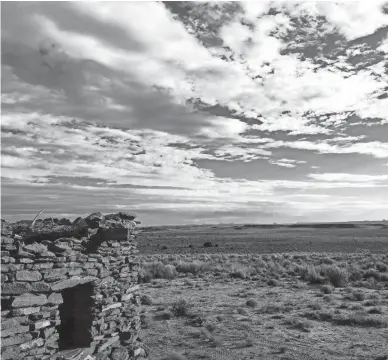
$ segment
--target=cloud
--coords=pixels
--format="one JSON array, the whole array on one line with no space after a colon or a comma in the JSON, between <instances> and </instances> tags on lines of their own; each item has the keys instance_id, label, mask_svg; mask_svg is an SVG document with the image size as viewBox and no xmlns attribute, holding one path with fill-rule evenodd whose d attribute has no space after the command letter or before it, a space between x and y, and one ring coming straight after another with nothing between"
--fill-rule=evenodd
<instances>
[{"instance_id":1,"label":"cloud","mask_svg":"<svg viewBox=\"0 0 388 360\"><path fill-rule=\"evenodd\" d=\"M369 183L376 183L388 181L388 175L375 175L359 174L337 173L323 173L321 174L308 174L309 178L319 181L338 182L355 182L355 183L359 182L364 183L364 182Z\"/></svg>"},{"instance_id":2,"label":"cloud","mask_svg":"<svg viewBox=\"0 0 388 360\"><path fill-rule=\"evenodd\" d=\"M44 207L50 212L75 215L89 212L91 207L110 212L131 207L151 222L175 222L216 221L290 221L304 219L362 216L376 204L373 214L380 214L385 203L376 199L387 191L384 174L388 148L384 132L388 115L386 51L387 25L381 2L375 4L284 2L262 2L232 3L92 2L50 3L7 3L2 7L2 185L4 214L27 216ZM316 202L324 193L326 202ZM322 172L311 174L311 168ZM345 198L340 192L351 192Z\"/></svg>"},{"instance_id":3,"label":"cloud","mask_svg":"<svg viewBox=\"0 0 388 360\"><path fill-rule=\"evenodd\" d=\"M373 156L377 158L388 158L388 143L383 143L379 141L367 142L360 142L347 144L343 145L331 144L327 141L315 142L302 140L300 141L276 141L263 145L263 148L272 148L285 147L297 149L315 151L319 153L354 154L364 154Z\"/></svg>"}]
</instances>

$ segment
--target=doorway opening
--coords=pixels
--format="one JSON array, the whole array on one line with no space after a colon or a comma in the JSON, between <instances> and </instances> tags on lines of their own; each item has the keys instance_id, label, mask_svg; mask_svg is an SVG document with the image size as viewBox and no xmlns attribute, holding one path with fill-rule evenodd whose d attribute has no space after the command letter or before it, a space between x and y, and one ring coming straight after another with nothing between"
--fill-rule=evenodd
<instances>
[{"instance_id":1,"label":"doorway opening","mask_svg":"<svg viewBox=\"0 0 388 360\"><path fill-rule=\"evenodd\" d=\"M89 347L92 340L91 332L92 324L93 287L91 283L85 283L69 288L62 291L63 302L59 307L61 324L59 327L59 349L64 350L76 348L80 348Z\"/></svg>"}]
</instances>

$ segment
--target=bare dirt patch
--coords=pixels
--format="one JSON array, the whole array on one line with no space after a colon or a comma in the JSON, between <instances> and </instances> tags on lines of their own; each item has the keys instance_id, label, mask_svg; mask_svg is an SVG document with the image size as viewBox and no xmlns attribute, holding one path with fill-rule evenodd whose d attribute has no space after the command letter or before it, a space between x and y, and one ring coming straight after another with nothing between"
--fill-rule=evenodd
<instances>
[{"instance_id":1,"label":"bare dirt patch","mask_svg":"<svg viewBox=\"0 0 388 360\"><path fill-rule=\"evenodd\" d=\"M388 263L388 253L378 254L337 254L302 253L296 254L251 255L221 254L177 255L151 255L142 257L144 275L152 264L159 263L159 273L155 265L152 277L142 284L142 293L152 299L152 304L143 306L143 310L150 322L142 330L151 359L161 359L174 351L189 360L200 359L284 359L376 359L380 356L388 355L387 343L388 335L388 274L382 264ZM184 307L183 311L173 312L179 302ZM170 271L167 275L162 266L168 266ZM162 315L171 312L170 316Z\"/></svg>"}]
</instances>

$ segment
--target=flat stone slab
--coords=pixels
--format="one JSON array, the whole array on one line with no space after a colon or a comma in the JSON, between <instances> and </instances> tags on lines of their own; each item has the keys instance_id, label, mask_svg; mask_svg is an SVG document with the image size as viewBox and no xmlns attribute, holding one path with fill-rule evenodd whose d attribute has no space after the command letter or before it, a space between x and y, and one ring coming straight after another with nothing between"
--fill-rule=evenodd
<instances>
[{"instance_id":1,"label":"flat stone slab","mask_svg":"<svg viewBox=\"0 0 388 360\"><path fill-rule=\"evenodd\" d=\"M36 295L29 293L25 293L27 294L24 294L14 298L11 304L12 307L16 308L20 308L43 305L47 303L47 297L44 295Z\"/></svg>"}]
</instances>

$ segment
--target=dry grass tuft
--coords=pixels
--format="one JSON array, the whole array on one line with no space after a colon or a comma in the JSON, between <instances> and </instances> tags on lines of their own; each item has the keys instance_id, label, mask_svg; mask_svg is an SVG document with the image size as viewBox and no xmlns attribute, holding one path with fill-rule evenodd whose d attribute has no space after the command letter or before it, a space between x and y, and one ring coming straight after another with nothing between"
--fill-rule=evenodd
<instances>
[{"instance_id":1,"label":"dry grass tuft","mask_svg":"<svg viewBox=\"0 0 388 360\"><path fill-rule=\"evenodd\" d=\"M185 299L180 299L172 304L171 309L171 310L175 317L182 317L187 316L189 315L189 311L192 306L192 305L188 303Z\"/></svg>"},{"instance_id":2,"label":"dry grass tuft","mask_svg":"<svg viewBox=\"0 0 388 360\"><path fill-rule=\"evenodd\" d=\"M246 305L249 307L250 307L254 308L257 307L258 303L255 299L249 299L246 301Z\"/></svg>"}]
</instances>

